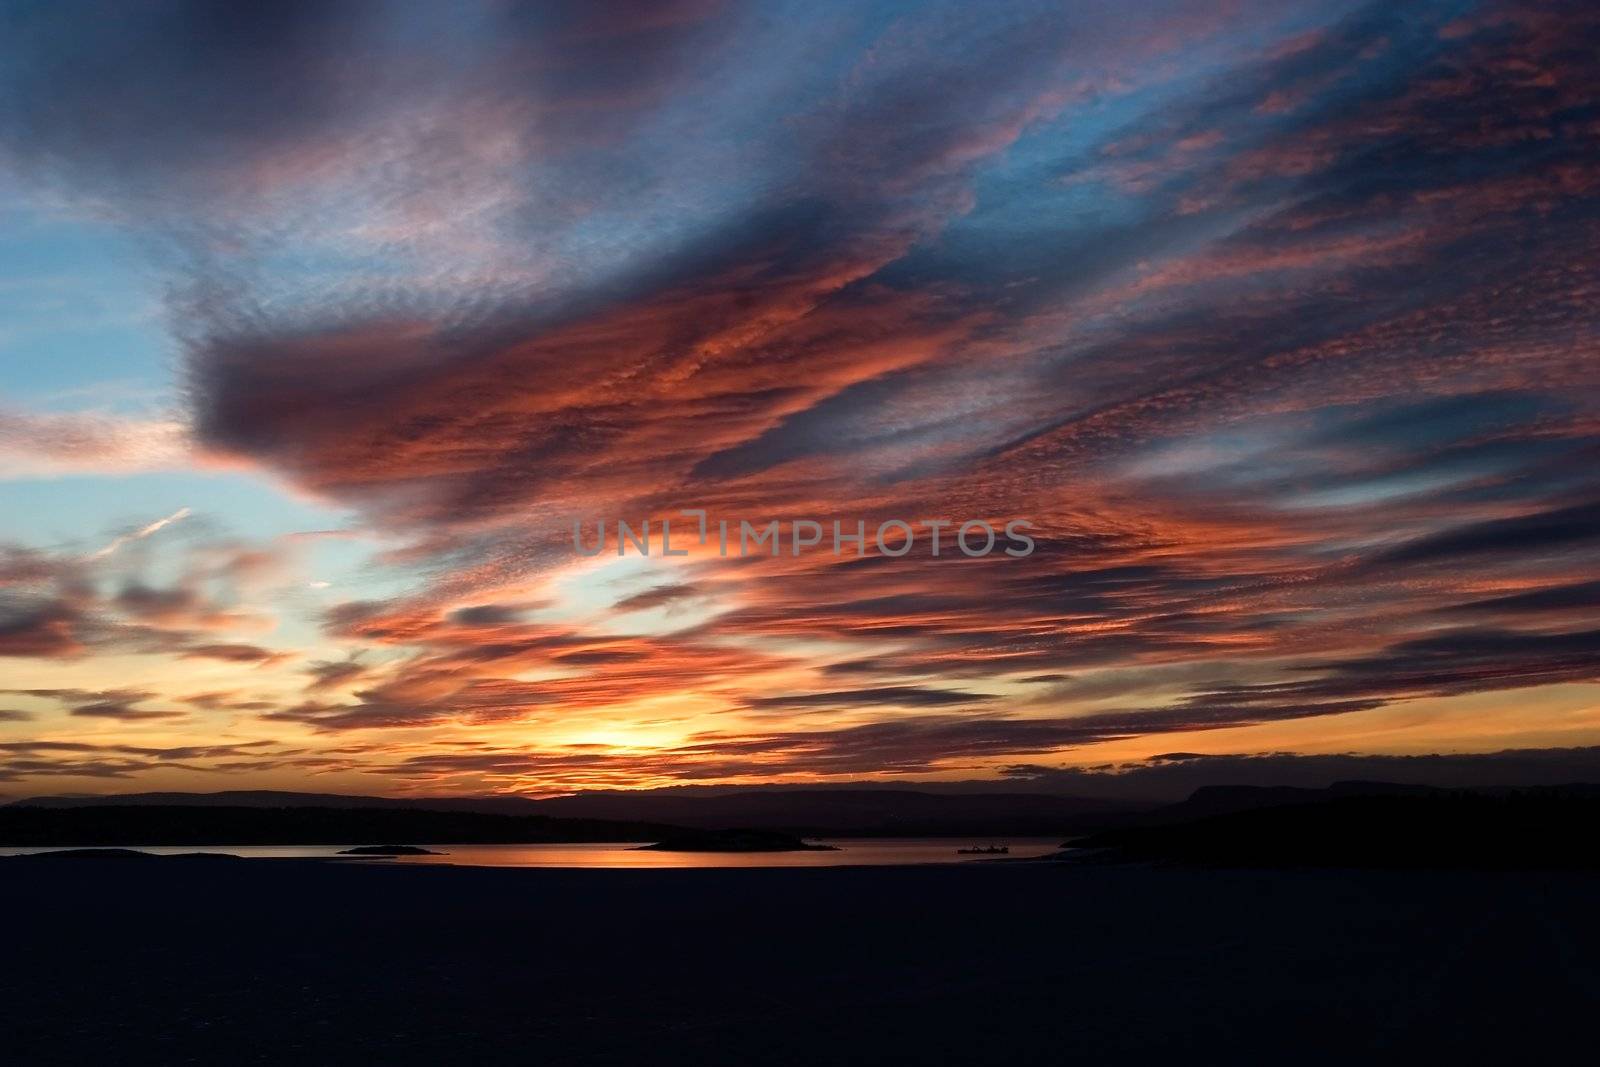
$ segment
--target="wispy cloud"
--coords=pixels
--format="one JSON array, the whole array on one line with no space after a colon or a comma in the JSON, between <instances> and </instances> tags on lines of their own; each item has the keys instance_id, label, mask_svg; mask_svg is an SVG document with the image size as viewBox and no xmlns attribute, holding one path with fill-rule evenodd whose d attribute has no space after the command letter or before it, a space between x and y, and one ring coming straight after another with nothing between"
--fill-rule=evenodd
<instances>
[{"instance_id":1,"label":"wispy cloud","mask_svg":"<svg viewBox=\"0 0 1600 1067\"><path fill-rule=\"evenodd\" d=\"M148 537L192 514L190 507L183 507L169 515L151 522L127 534L118 536L101 548L90 554L87 558L92 561L104 559L114 554L125 545Z\"/></svg>"}]
</instances>

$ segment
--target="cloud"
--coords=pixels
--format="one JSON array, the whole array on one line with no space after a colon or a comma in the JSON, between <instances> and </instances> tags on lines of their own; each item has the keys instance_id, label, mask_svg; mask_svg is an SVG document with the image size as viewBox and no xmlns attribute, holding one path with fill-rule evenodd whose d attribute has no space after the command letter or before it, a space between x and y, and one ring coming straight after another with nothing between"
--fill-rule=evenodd
<instances>
[{"instance_id":1,"label":"cloud","mask_svg":"<svg viewBox=\"0 0 1600 1067\"><path fill-rule=\"evenodd\" d=\"M614 606L615 610L625 612L677 606L686 601L692 601L705 595L695 584L679 582L659 585L623 598L617 601Z\"/></svg>"},{"instance_id":2,"label":"cloud","mask_svg":"<svg viewBox=\"0 0 1600 1067\"><path fill-rule=\"evenodd\" d=\"M340 687L368 675L371 668L356 660L350 659L341 661L321 661L311 664L306 671L313 677L306 689L313 691Z\"/></svg>"},{"instance_id":3,"label":"cloud","mask_svg":"<svg viewBox=\"0 0 1600 1067\"><path fill-rule=\"evenodd\" d=\"M1412 564L1442 562L1465 557L1513 553L1521 555L1581 545L1600 538L1600 504L1584 503L1554 509L1530 515L1482 521L1428 536L1379 554L1373 562L1380 564Z\"/></svg>"},{"instance_id":4,"label":"cloud","mask_svg":"<svg viewBox=\"0 0 1600 1067\"><path fill-rule=\"evenodd\" d=\"M525 614L536 605L522 604L482 604L458 609L451 614L451 620L464 626L496 626L520 622Z\"/></svg>"},{"instance_id":5,"label":"cloud","mask_svg":"<svg viewBox=\"0 0 1600 1067\"><path fill-rule=\"evenodd\" d=\"M262 665L283 662L294 657L289 654L252 645L236 643L206 643L182 646L178 654L187 658L199 658L221 660L226 662Z\"/></svg>"},{"instance_id":6,"label":"cloud","mask_svg":"<svg viewBox=\"0 0 1600 1067\"><path fill-rule=\"evenodd\" d=\"M815 692L791 695L746 698L745 705L758 710L775 710L821 708L826 709L868 706L933 707L949 705L973 705L993 701L992 695L909 686L890 686L867 689Z\"/></svg>"},{"instance_id":7,"label":"cloud","mask_svg":"<svg viewBox=\"0 0 1600 1067\"><path fill-rule=\"evenodd\" d=\"M75 632L81 617L76 607L65 601L27 601L0 598L0 655L20 657L61 657L79 654L85 649Z\"/></svg>"},{"instance_id":8,"label":"cloud","mask_svg":"<svg viewBox=\"0 0 1600 1067\"><path fill-rule=\"evenodd\" d=\"M197 745L137 745L34 739L18 741L0 741L0 781L17 782L57 778L103 780L134 780L156 769L205 776L278 768L323 769L336 764L319 758L309 758L267 739Z\"/></svg>"},{"instance_id":9,"label":"cloud","mask_svg":"<svg viewBox=\"0 0 1600 1067\"><path fill-rule=\"evenodd\" d=\"M1600 580L1547 587L1454 605L1444 610L1461 613L1502 614L1513 615L1585 611L1592 612L1600 608Z\"/></svg>"},{"instance_id":10,"label":"cloud","mask_svg":"<svg viewBox=\"0 0 1600 1067\"><path fill-rule=\"evenodd\" d=\"M142 420L96 413L39 413L0 408L0 480L55 477L84 474L122 474L181 467L189 456L188 428L180 421Z\"/></svg>"},{"instance_id":11,"label":"cloud","mask_svg":"<svg viewBox=\"0 0 1600 1067\"><path fill-rule=\"evenodd\" d=\"M67 707L71 716L111 719L126 722L174 719L185 718L185 713L176 711L142 708L137 705L158 698L156 694L143 690L123 690L93 691L74 689L12 690L18 694L55 701Z\"/></svg>"},{"instance_id":12,"label":"cloud","mask_svg":"<svg viewBox=\"0 0 1600 1067\"><path fill-rule=\"evenodd\" d=\"M95 553L47 552L0 545L0 656L72 661L99 653L165 655L258 664L282 663L290 654L234 641L218 641L217 636L244 630L268 630L274 623L269 613L246 608L240 597L252 591L264 573L276 567L276 549L245 548L236 543L201 540L184 546L178 561L180 577L173 585L155 586L136 578L140 563L122 567L116 558L118 548L146 538L191 514L187 508L123 534Z\"/></svg>"},{"instance_id":13,"label":"cloud","mask_svg":"<svg viewBox=\"0 0 1600 1067\"><path fill-rule=\"evenodd\" d=\"M1600 387L1593 359L1600 210L1593 14L1579 4L1357 3L1116 8L1007 2L898 11L848 4L774 22L731 4L475 6L451 15L293 4L229 14L168 3L107 23L44 9L21 18L6 53L0 149L24 185L118 222L159 251L186 387L183 429L85 416L7 415L0 443L38 470L144 469L172 452L266 469L385 541L346 601L261 645L229 633L254 621L215 593L216 573L110 581L124 538L73 564L20 551L4 557L0 653L49 660L128 650L252 671L300 657L305 688L261 702L259 725L331 737L381 727L400 738L358 760L400 777L455 774L615 782L671 776L905 774L1043 760L1112 742L1318 719L1332 737L1404 714L1410 701L1499 694L1509 723L1532 687L1595 683L1592 573ZM570 550L573 518L660 522L691 506L714 517L917 523L908 554L653 558L617 582ZM1039 549L1025 559L964 559L920 521L1031 520ZM514 724L527 752L472 748ZM652 609L684 618L666 635Z\"/></svg>"},{"instance_id":14,"label":"cloud","mask_svg":"<svg viewBox=\"0 0 1600 1067\"><path fill-rule=\"evenodd\" d=\"M192 511L187 507L183 507L169 515L140 527L128 534L118 537L88 557L91 561L104 559L112 555L125 545L133 541L144 539L189 516Z\"/></svg>"}]
</instances>

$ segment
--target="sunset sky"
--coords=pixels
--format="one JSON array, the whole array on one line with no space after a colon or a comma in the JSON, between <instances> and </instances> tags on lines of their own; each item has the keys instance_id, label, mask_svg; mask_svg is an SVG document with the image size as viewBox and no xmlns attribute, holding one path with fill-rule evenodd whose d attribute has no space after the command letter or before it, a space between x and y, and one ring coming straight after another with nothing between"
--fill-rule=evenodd
<instances>
[{"instance_id":1,"label":"sunset sky","mask_svg":"<svg viewBox=\"0 0 1600 1067\"><path fill-rule=\"evenodd\" d=\"M634 2L68 3L0 6L0 795L151 789L460 793L728 782L975 779L1187 753L1432 753L1600 745L1600 15L1590 3ZM686 537L687 557L578 555L572 520L658 524L688 507L725 519L1032 521L1033 555L851 552L726 558Z\"/></svg>"}]
</instances>

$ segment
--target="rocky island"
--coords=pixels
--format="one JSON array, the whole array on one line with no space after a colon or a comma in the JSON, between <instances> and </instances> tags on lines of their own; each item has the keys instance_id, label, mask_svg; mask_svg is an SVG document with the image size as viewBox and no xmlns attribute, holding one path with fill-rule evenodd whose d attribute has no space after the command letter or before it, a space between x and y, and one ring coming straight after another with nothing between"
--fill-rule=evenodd
<instances>
[{"instance_id":1,"label":"rocky island","mask_svg":"<svg viewBox=\"0 0 1600 1067\"><path fill-rule=\"evenodd\" d=\"M412 856L428 856L447 855L447 853L442 853L415 846L386 844L380 845L359 846L342 850L337 854L344 856L393 857Z\"/></svg>"}]
</instances>

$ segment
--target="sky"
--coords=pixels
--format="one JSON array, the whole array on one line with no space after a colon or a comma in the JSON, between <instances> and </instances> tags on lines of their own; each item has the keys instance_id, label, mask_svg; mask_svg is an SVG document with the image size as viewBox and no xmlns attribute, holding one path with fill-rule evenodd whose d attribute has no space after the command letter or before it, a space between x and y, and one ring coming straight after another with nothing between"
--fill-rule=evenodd
<instances>
[{"instance_id":1,"label":"sky","mask_svg":"<svg viewBox=\"0 0 1600 1067\"><path fill-rule=\"evenodd\" d=\"M1024 779L1147 766L1168 756L1469 754L1600 745L1600 12L1583 3L639 2L63 3L0 7L0 795L253 787L384 793L530 792L726 783ZM719 554L717 521L781 522L779 553ZM968 557L949 540L969 520L1002 530L994 551ZM616 554L618 520L652 527L652 554ZM575 549L573 523L611 530L599 555ZM1005 554L1010 521L1027 520L1032 552ZM794 523L817 522L822 543L794 547ZM832 523L868 541L833 552ZM937 556L926 520L950 523Z\"/></svg>"}]
</instances>

